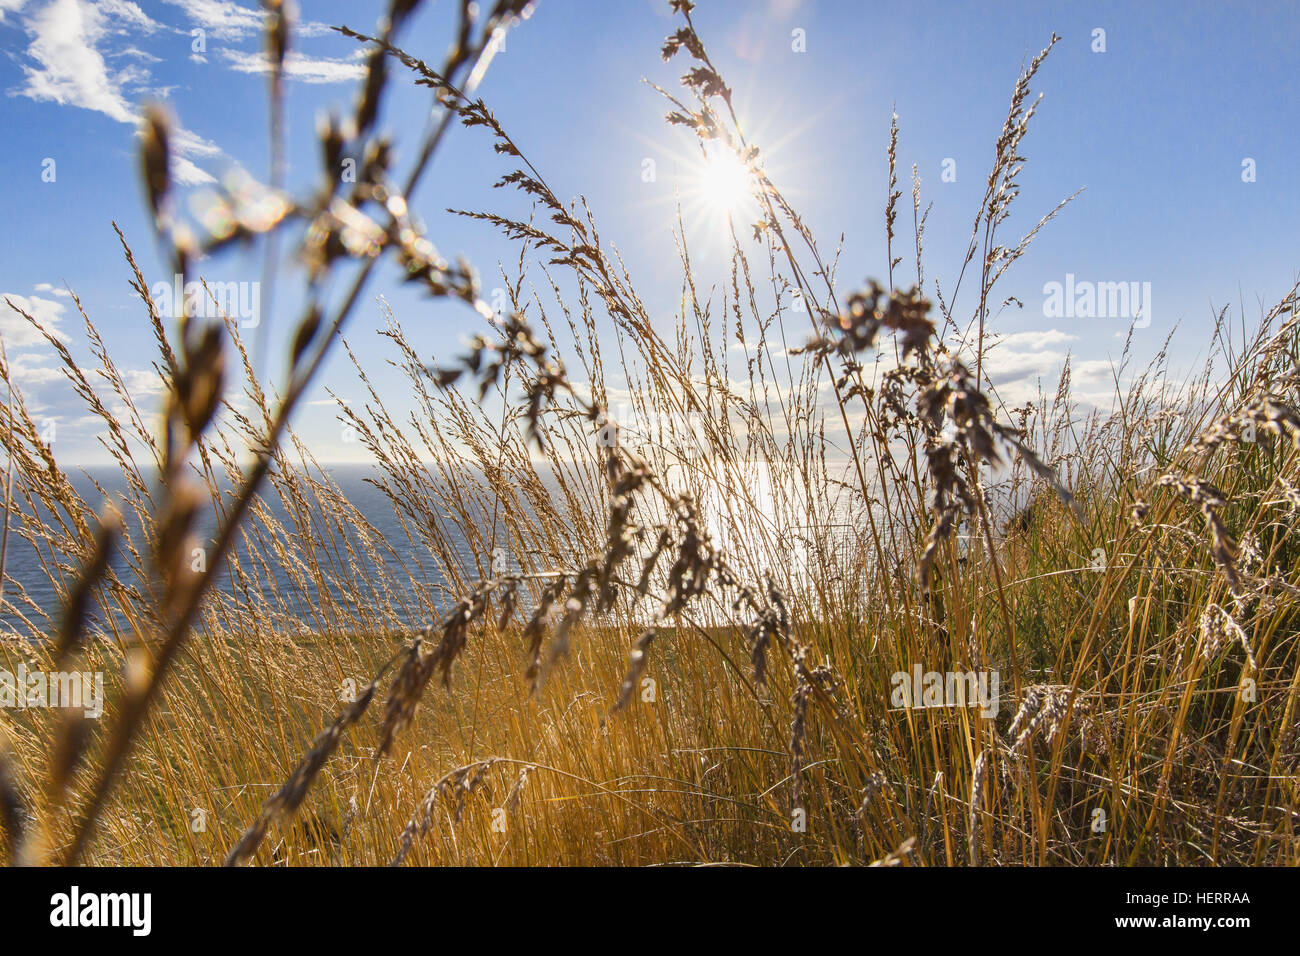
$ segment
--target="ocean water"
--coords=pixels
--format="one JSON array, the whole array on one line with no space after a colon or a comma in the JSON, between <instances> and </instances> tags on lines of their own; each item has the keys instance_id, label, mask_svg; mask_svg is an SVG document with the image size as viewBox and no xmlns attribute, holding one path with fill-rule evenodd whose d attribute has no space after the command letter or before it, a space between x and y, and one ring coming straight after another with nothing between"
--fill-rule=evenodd
<instances>
[{"instance_id":1,"label":"ocean water","mask_svg":"<svg viewBox=\"0 0 1300 956\"><path fill-rule=\"evenodd\" d=\"M447 514L434 513L405 514L406 525L436 523L447 541L447 554L435 556L414 532L409 536L390 497L368 480L380 475L374 465L326 466L325 473L383 543L385 567L369 569L393 586L399 597L380 606L362 582L341 573L320 585L293 572L304 564L314 545L295 536L284 539L279 549L254 546L261 560L251 562L248 543L239 535L235 553L245 570L255 566L264 577L238 599L244 605L264 600L269 611L283 603L302 623L285 622L285 613L267 615L274 625L311 627L313 609L323 603L317 589L323 586L336 605L365 604L385 628L405 629L423 625L446 609L455 598L443 572L448 566L472 581L491 569L499 554L477 553ZM794 490L775 486L764 463L746 467L744 499L715 491L698 498L706 528L718 550L744 575L760 581L767 570L775 571L779 585L801 588L811 575L825 574L825 561L848 569L861 550L860 529L847 509L833 507L830 513L812 515ZM40 633L52 632L61 613L58 592L45 568L53 563L47 549L45 566L33 545L11 529L7 551L5 599L15 602ZM135 512L122 503L127 483L116 468L91 468L83 472L69 471L69 481L91 508L98 508L106 497L116 503L138 548L144 547ZM269 482L262 489L264 503L272 516L289 532L296 526ZM0 631L30 635L32 628L12 611L0 609ZM200 544L212 540L216 518L206 511L195 534ZM213 589L233 597L235 577L223 572L215 577ZM113 561L121 579L133 584L139 580L122 554ZM486 524L478 530L481 542L500 540ZM70 585L77 569L68 567L57 573ZM504 556L506 571L519 570L509 554ZM543 475L543 482L559 500L558 488ZM31 604L51 617L48 624L32 611ZM527 593L520 593L522 609L532 606ZM424 604L410 597L417 592L424 596ZM349 537L358 534L357 529L344 528ZM25 592L30 604L18 597L18 590ZM586 560L575 556L569 567ZM366 552L356 546L357 559Z\"/></svg>"},{"instance_id":2,"label":"ocean water","mask_svg":"<svg viewBox=\"0 0 1300 956\"><path fill-rule=\"evenodd\" d=\"M399 568L405 581L414 579L433 588L445 582L438 560L404 532L392 502L383 491L364 479L379 474L373 465L345 465L324 468L326 473L392 551L388 556L390 570ZM43 623L32 609L33 604L57 623L60 611L58 592L46 568L55 565L48 548L41 552L18 533L16 523L10 528L5 568L5 599L17 605L28 619L48 632L54 625ZM106 499L113 501L122 513L127 531L139 549L144 547L137 516L123 502L128 485L119 470L110 466L67 472L74 489L94 509ZM289 603L306 608L319 601L319 595L299 585L284 562L268 561L265 571L270 577L259 584L264 594L277 593ZM452 541L452 560L469 569L483 557L475 555L448 519L439 522ZM267 482L261 490L268 511L290 531L295 527L278 496ZM11 609L0 611L0 631L26 633L30 630ZM195 533L200 545L209 542L215 534L215 516L205 510ZM284 541L291 560L306 556L310 545L295 536ZM223 573L215 576L213 588L227 595L233 595L233 576ZM125 581L136 582L125 556L118 554L112 564ZM350 591L347 582L326 583L336 598L347 599ZM248 546L241 536L235 549L247 568ZM415 615L397 616L391 623L395 628L412 625ZM57 573L70 583L75 574L71 567ZM24 591L31 604L17 595Z\"/></svg>"}]
</instances>

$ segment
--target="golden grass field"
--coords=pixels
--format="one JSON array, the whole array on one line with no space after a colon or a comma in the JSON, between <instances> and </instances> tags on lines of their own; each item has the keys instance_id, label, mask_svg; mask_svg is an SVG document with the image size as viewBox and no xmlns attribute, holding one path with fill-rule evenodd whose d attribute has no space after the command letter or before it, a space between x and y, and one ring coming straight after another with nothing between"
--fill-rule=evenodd
<instances>
[{"instance_id":1,"label":"golden grass field","mask_svg":"<svg viewBox=\"0 0 1300 956\"><path fill-rule=\"evenodd\" d=\"M83 368L50 336L89 412L101 418L130 492L111 509L76 494L11 380L0 438L11 462L6 527L39 549L66 607L47 618L8 581L3 607L29 620L28 633L0 643L0 667L104 671L109 708L96 723L56 709L0 710L0 846L14 861L106 864L459 865L1192 865L1300 863L1299 539L1290 538L1300 518L1300 304L1295 291L1259 318L1221 315L1205 374L1172 381L1164 353L1144 370L1121 358L1113 412L1080 410L1065 372L1055 392L1007 409L987 382L999 349L984 321L1001 275L1027 247L1008 225L1042 52L1019 73L972 239L963 316L912 288L923 261L921 198L899 216L897 188L884 213L892 260L850 297L836 292L821 246L760 166L682 0L665 55L691 61L670 121L731 149L750 172L768 256L736 241L728 276L696 276L682 235L681 311L670 329L652 319L586 207L561 202L485 105L460 90L496 26L510 23L518 5L503 2L433 67L395 47L409 4L396 3L371 52L356 115L321 129L326 184L311 196L231 205L225 235L184 231L170 204L167 117L153 112L142 145L142 172L161 240L180 272L196 276L195 255L297 224L303 259L319 281L289 333L293 365L286 381L259 382L234 324L161 316L124 237L126 263L151 324L168 393L162 409L138 409L105 348L98 369ZM374 477L408 536L439 563L442 585L409 579L370 519L350 504L293 431L291 417L382 259L394 259L435 297L460 301L481 329L468 354L430 368L395 314L384 332L422 414L394 419L379 396L338 410L376 461ZM470 274L431 255L403 201L444 135L436 127L410 170L393 169L377 142L374 113L388 86L413 79L436 90L448 112L518 168L503 184L536 205L533 218L471 213L543 259L520 256L509 315L489 323ZM924 671L999 671L1001 704L994 720L969 707L901 708L891 702L891 675ZM322 596L309 607L251 589L277 566ZM329 171L341 155L365 157L362 181L346 188ZM283 51L292 27L274 3L268 49ZM632 395L609 434L614 381ZM429 626L416 636L393 627L413 611ZM115 413L97 396L105 384L130 414ZM897 130L878 155L894 171ZM218 522L211 540L195 536L205 514ZM950 331L974 331L960 350Z\"/></svg>"}]
</instances>

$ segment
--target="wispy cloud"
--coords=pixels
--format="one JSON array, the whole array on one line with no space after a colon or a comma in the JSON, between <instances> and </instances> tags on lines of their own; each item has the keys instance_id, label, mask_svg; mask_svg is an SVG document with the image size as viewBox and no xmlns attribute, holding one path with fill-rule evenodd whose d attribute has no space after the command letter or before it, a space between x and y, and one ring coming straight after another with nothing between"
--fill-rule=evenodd
<instances>
[{"instance_id":1,"label":"wispy cloud","mask_svg":"<svg viewBox=\"0 0 1300 956\"><path fill-rule=\"evenodd\" d=\"M291 51L286 57L284 68L286 76L308 83L323 84L354 81L363 75L364 67L354 59L310 57ZM251 52L223 48L221 52L234 71L245 73L268 73L271 65L263 51Z\"/></svg>"},{"instance_id":2,"label":"wispy cloud","mask_svg":"<svg viewBox=\"0 0 1300 956\"><path fill-rule=\"evenodd\" d=\"M109 31L108 16L96 7L78 0L56 0L27 18L25 25L31 41L26 54L35 63L22 65L26 85L18 92L34 100L76 106L102 113L119 122L135 124L138 119L121 91L121 80L108 67L96 45Z\"/></svg>"},{"instance_id":3,"label":"wispy cloud","mask_svg":"<svg viewBox=\"0 0 1300 956\"><path fill-rule=\"evenodd\" d=\"M162 28L161 24L151 18L135 3L130 0L98 0L96 5L98 12L114 23L116 32L121 33L137 30L150 34Z\"/></svg>"},{"instance_id":4,"label":"wispy cloud","mask_svg":"<svg viewBox=\"0 0 1300 956\"><path fill-rule=\"evenodd\" d=\"M6 14L19 12L25 4L27 0L0 0L0 23L6 22Z\"/></svg>"},{"instance_id":5,"label":"wispy cloud","mask_svg":"<svg viewBox=\"0 0 1300 956\"><path fill-rule=\"evenodd\" d=\"M9 302L38 321L58 339L68 341L68 337L59 327L66 308L63 303L36 295L23 295L15 293L1 293L0 298L0 337L7 348L19 348L46 345L46 340L25 318L9 307Z\"/></svg>"},{"instance_id":6,"label":"wispy cloud","mask_svg":"<svg viewBox=\"0 0 1300 956\"><path fill-rule=\"evenodd\" d=\"M241 6L229 0L164 0L170 5L181 9L191 21L217 39L238 40L262 29L263 15L261 11Z\"/></svg>"},{"instance_id":7,"label":"wispy cloud","mask_svg":"<svg viewBox=\"0 0 1300 956\"><path fill-rule=\"evenodd\" d=\"M25 4L10 7L24 14L23 27L28 36L27 61L21 64L26 84L14 92L37 101L76 107L100 113L118 122L139 128L139 116L126 95L128 89L142 90L151 77L148 67L139 60L118 70L110 68L104 52L111 38L139 33L150 33L163 28L130 0L101 0L93 4L85 0L54 0L36 9ZM213 182L214 178L186 156L219 156L219 148L187 130L178 129L174 138L177 152L173 165L173 177L184 186ZM135 48L128 46L110 56L129 53Z\"/></svg>"},{"instance_id":8,"label":"wispy cloud","mask_svg":"<svg viewBox=\"0 0 1300 956\"><path fill-rule=\"evenodd\" d=\"M256 8L243 6L230 0L164 0L170 5L183 11L192 23L208 32L215 38L225 40L242 40L261 31L264 23L264 13ZM294 33L300 37L310 37L322 35L331 29L327 24L306 21L295 24Z\"/></svg>"},{"instance_id":9,"label":"wispy cloud","mask_svg":"<svg viewBox=\"0 0 1300 956\"><path fill-rule=\"evenodd\" d=\"M997 336L987 345L983 367L984 373L996 389L999 397L1006 406L1013 406L1035 398L1044 382L1048 382L1048 387L1054 387L1062 369L1069 356L1069 343L1076 341L1078 336L1056 329L1025 331Z\"/></svg>"},{"instance_id":10,"label":"wispy cloud","mask_svg":"<svg viewBox=\"0 0 1300 956\"><path fill-rule=\"evenodd\" d=\"M131 57L145 63L155 64L161 62L161 58L153 55L133 46L125 48L116 54L116 56Z\"/></svg>"},{"instance_id":11,"label":"wispy cloud","mask_svg":"<svg viewBox=\"0 0 1300 956\"><path fill-rule=\"evenodd\" d=\"M71 298L71 293L63 288L56 287L49 283L39 283L34 286L34 291L51 295L61 298Z\"/></svg>"}]
</instances>

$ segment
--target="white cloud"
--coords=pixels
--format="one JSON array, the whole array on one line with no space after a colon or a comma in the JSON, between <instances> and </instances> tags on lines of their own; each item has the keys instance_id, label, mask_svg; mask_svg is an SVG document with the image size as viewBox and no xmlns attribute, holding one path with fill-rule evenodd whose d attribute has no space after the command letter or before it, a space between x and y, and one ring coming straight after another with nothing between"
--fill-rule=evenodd
<instances>
[{"instance_id":1,"label":"white cloud","mask_svg":"<svg viewBox=\"0 0 1300 956\"><path fill-rule=\"evenodd\" d=\"M206 184L215 182L215 178L189 160L176 155L172 160L171 167L172 177L175 182L182 186L190 186Z\"/></svg>"},{"instance_id":2,"label":"white cloud","mask_svg":"<svg viewBox=\"0 0 1300 956\"><path fill-rule=\"evenodd\" d=\"M208 157L220 156L223 152L216 144L199 136L191 131L183 128L173 128L171 135L171 140L173 148L182 153Z\"/></svg>"},{"instance_id":3,"label":"white cloud","mask_svg":"<svg viewBox=\"0 0 1300 956\"><path fill-rule=\"evenodd\" d=\"M1050 386L1054 388L1062 367L1069 357L1068 348L1061 348L1077 337L1055 329L1039 331L1035 330L1004 335L986 349L983 367L987 379L993 384L1002 403L1009 407L1034 399L1038 394L1040 385L1050 380Z\"/></svg>"},{"instance_id":4,"label":"white cloud","mask_svg":"<svg viewBox=\"0 0 1300 956\"><path fill-rule=\"evenodd\" d=\"M47 356L33 354L19 355L7 355L8 360L10 379L24 395L24 399L30 411L45 411L49 406L39 399L33 396L46 386L67 381L62 364L45 364Z\"/></svg>"},{"instance_id":5,"label":"white cloud","mask_svg":"<svg viewBox=\"0 0 1300 956\"><path fill-rule=\"evenodd\" d=\"M7 348L37 346L46 344L44 337L22 316L9 307L7 300L39 322L58 339L68 342L68 336L58 328L65 310L63 303L37 296L26 296L14 293L0 294L0 336Z\"/></svg>"},{"instance_id":6,"label":"white cloud","mask_svg":"<svg viewBox=\"0 0 1300 956\"><path fill-rule=\"evenodd\" d=\"M1078 336L1056 329L1043 330L1045 331L1032 330L1000 335L996 340L997 346L1001 348L1008 348L1020 352L1032 350L1039 350L1052 346L1057 346L1069 342L1077 341Z\"/></svg>"},{"instance_id":7,"label":"white cloud","mask_svg":"<svg viewBox=\"0 0 1300 956\"><path fill-rule=\"evenodd\" d=\"M0 0L0 23L4 23L6 14L20 12L25 4L26 0Z\"/></svg>"},{"instance_id":8,"label":"white cloud","mask_svg":"<svg viewBox=\"0 0 1300 956\"><path fill-rule=\"evenodd\" d=\"M71 293L63 288L56 287L49 283L38 283L33 287L35 291L62 298L71 298Z\"/></svg>"},{"instance_id":9,"label":"white cloud","mask_svg":"<svg viewBox=\"0 0 1300 956\"><path fill-rule=\"evenodd\" d=\"M262 31L264 20L262 11L253 7L246 7L229 0L163 0L168 4L181 9L192 22L209 32L217 39L240 40ZM295 24L294 33L300 37L314 37L330 32L330 25L310 21Z\"/></svg>"},{"instance_id":10,"label":"white cloud","mask_svg":"<svg viewBox=\"0 0 1300 956\"><path fill-rule=\"evenodd\" d=\"M262 11L244 7L229 0L165 0L169 5L181 8L190 20L220 39L242 39L251 32L258 32L262 27Z\"/></svg>"},{"instance_id":11,"label":"white cloud","mask_svg":"<svg viewBox=\"0 0 1300 956\"><path fill-rule=\"evenodd\" d=\"M135 114L122 94L118 78L110 72L95 44L107 33L106 16L95 7L80 0L55 0L27 21L26 27L32 39L26 54L39 66L23 65L23 72L27 82L21 93L37 101L50 101L63 105L72 105L102 113L119 122L135 124Z\"/></svg>"},{"instance_id":12,"label":"white cloud","mask_svg":"<svg viewBox=\"0 0 1300 956\"><path fill-rule=\"evenodd\" d=\"M164 382L156 369L126 369L121 372L122 377L128 391L134 401L139 402L160 396L164 393Z\"/></svg>"},{"instance_id":13,"label":"white cloud","mask_svg":"<svg viewBox=\"0 0 1300 956\"><path fill-rule=\"evenodd\" d=\"M301 23L296 26L294 31L296 35L303 37L317 37L335 32L332 25L318 22L307 21Z\"/></svg>"},{"instance_id":14,"label":"white cloud","mask_svg":"<svg viewBox=\"0 0 1300 956\"><path fill-rule=\"evenodd\" d=\"M124 33L133 30L142 30L148 34L162 28L160 24L148 17L137 4L128 0L98 0L97 8L100 13L119 22L115 32Z\"/></svg>"},{"instance_id":15,"label":"white cloud","mask_svg":"<svg viewBox=\"0 0 1300 956\"><path fill-rule=\"evenodd\" d=\"M141 62L153 64L161 62L161 58L153 55L133 46L122 50L114 55L116 56L131 57L141 61Z\"/></svg>"},{"instance_id":16,"label":"white cloud","mask_svg":"<svg viewBox=\"0 0 1300 956\"><path fill-rule=\"evenodd\" d=\"M364 74L364 67L354 60L319 57L313 58L291 51L286 57L284 70L287 76L308 83L319 84L355 81ZM268 73L271 65L263 51L248 52L223 48L222 54L230 63L233 70L244 73Z\"/></svg>"},{"instance_id":17,"label":"white cloud","mask_svg":"<svg viewBox=\"0 0 1300 956\"><path fill-rule=\"evenodd\" d=\"M130 45L108 56L132 56L136 61L116 70L110 68L103 52L109 38L138 32L151 33L161 27L130 0L100 0L95 5L85 0L54 0L26 17L23 25L30 40L26 53L31 62L21 64L26 84L16 92L34 100L95 111L123 124L139 127L139 118L125 92L131 88L138 94L150 78L149 57ZM186 185L214 182L214 178L185 156L219 156L219 148L180 126L173 130L174 157L173 174L177 182Z\"/></svg>"},{"instance_id":18,"label":"white cloud","mask_svg":"<svg viewBox=\"0 0 1300 956\"><path fill-rule=\"evenodd\" d=\"M1067 356L1064 352L1043 350L1031 353L1021 353L997 351L986 353L984 364L984 372L987 378L1000 388L1006 384L1028 380L1032 384L1048 374L1056 375Z\"/></svg>"}]
</instances>

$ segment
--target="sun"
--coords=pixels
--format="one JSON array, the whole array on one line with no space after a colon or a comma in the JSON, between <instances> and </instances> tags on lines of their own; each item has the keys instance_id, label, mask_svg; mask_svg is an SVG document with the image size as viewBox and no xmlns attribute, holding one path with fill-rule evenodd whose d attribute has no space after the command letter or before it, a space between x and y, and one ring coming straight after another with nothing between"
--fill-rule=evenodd
<instances>
[{"instance_id":1,"label":"sun","mask_svg":"<svg viewBox=\"0 0 1300 956\"><path fill-rule=\"evenodd\" d=\"M695 131L680 131L677 140L668 142L633 132L648 148L642 161L640 182L644 187L633 207L675 206L686 235L703 240L700 250L729 248L732 237L760 236L754 227L767 220L768 176L780 181L782 176L789 176L789 166L772 164L772 155L789 147L789 139L779 139L771 150L732 145L727 139L698 139ZM791 196L791 187L785 186L784 195ZM760 132L767 124L754 123Z\"/></svg>"},{"instance_id":2,"label":"sun","mask_svg":"<svg viewBox=\"0 0 1300 956\"><path fill-rule=\"evenodd\" d=\"M731 148L718 141L709 141L705 146L694 189L696 199L703 208L725 224L741 227L759 218L759 206L754 194L755 174Z\"/></svg>"}]
</instances>

